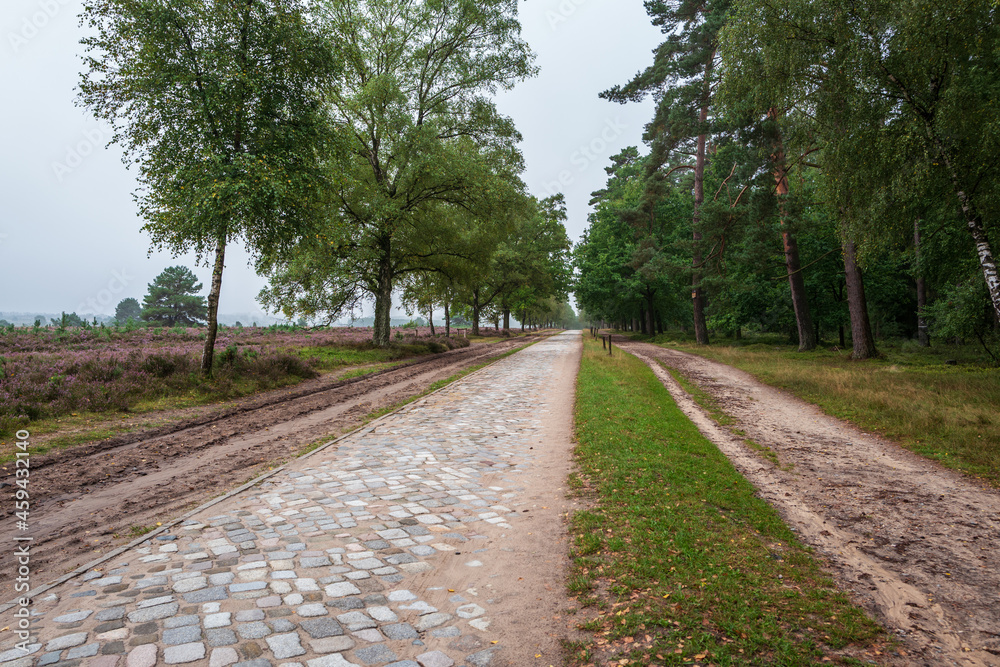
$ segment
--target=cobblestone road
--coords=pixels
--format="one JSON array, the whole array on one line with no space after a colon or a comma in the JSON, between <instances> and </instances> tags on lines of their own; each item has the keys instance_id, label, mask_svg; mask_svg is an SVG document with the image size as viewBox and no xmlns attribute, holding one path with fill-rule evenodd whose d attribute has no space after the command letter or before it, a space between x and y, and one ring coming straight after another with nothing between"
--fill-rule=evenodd
<instances>
[{"instance_id":1,"label":"cobblestone road","mask_svg":"<svg viewBox=\"0 0 1000 667\"><path fill-rule=\"evenodd\" d=\"M406 667L489 666L510 641L491 636L496 600L490 597L493 561L512 548L493 548L494 544L514 544L529 524L532 469L545 452L545 420L554 402L572 391L572 378L557 370L579 351L579 333L568 333L543 341L407 408L203 512L34 601L28 653L16 646L14 609L0 616L0 667L151 667L166 664L254 667L344 667L350 665ZM530 620L533 597L524 596L522 613ZM6 599L13 597L12 586L5 586Z\"/></svg>"}]
</instances>

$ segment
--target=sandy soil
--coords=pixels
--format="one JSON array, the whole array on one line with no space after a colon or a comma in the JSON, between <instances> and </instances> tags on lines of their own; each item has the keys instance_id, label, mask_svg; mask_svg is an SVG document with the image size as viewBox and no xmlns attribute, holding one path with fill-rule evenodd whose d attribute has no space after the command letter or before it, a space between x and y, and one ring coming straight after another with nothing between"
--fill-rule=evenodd
<instances>
[{"instance_id":1,"label":"sandy soil","mask_svg":"<svg viewBox=\"0 0 1000 667\"><path fill-rule=\"evenodd\" d=\"M133 538L129 528L164 522L251 479L315 443L357 427L368 414L420 393L433 383L524 344L532 339L518 339L460 349L419 360L378 373L348 380L327 376L291 388L270 392L241 401L223 411L199 409L193 419L31 458L31 491L32 579L37 586L92 560ZM0 543L0 580L13 581L13 541ZM0 535L15 535L13 503L0 521ZM12 475L0 481L14 482Z\"/></svg>"},{"instance_id":2,"label":"sandy soil","mask_svg":"<svg viewBox=\"0 0 1000 667\"><path fill-rule=\"evenodd\" d=\"M623 340L620 346L649 364L671 392L681 408L755 486L760 496L777 508L791 527L824 558L842 587L901 639L907 665L1000 665L1000 493L828 415L785 392L761 384L743 371L690 354ZM747 446L741 438L706 415L656 361L676 369L713 396L747 438L774 451L778 459L777 467Z\"/></svg>"},{"instance_id":3,"label":"sandy soil","mask_svg":"<svg viewBox=\"0 0 1000 667\"><path fill-rule=\"evenodd\" d=\"M548 412L543 416L542 453L533 465L527 499L531 504L516 527L516 533L501 546L501 556L495 561L499 575L492 593L500 599L495 608L493 626L504 648L491 663L491 667L523 667L527 665L562 665L564 660L562 641L579 639L578 620L565 614L574 604L568 596L566 587L569 547L567 518L580 507L567 496L566 481L573 465L575 385L582 353L582 339L576 336L577 348L575 354L564 356L551 386L553 390Z\"/></svg>"}]
</instances>

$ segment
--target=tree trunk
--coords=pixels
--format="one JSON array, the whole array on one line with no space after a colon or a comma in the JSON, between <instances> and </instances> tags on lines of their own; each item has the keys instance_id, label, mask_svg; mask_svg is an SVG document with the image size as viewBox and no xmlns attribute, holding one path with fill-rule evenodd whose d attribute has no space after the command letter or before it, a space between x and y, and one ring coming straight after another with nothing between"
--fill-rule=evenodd
<instances>
[{"instance_id":1,"label":"tree trunk","mask_svg":"<svg viewBox=\"0 0 1000 667\"><path fill-rule=\"evenodd\" d=\"M503 307L503 328L505 333L509 334L510 326L510 309L507 307Z\"/></svg>"},{"instance_id":2,"label":"tree trunk","mask_svg":"<svg viewBox=\"0 0 1000 667\"><path fill-rule=\"evenodd\" d=\"M436 335L435 330L433 319L433 305L430 305L428 312L428 319L430 330L431 337Z\"/></svg>"},{"instance_id":3,"label":"tree trunk","mask_svg":"<svg viewBox=\"0 0 1000 667\"><path fill-rule=\"evenodd\" d=\"M958 173L950 155L928 121L925 120L927 132L936 145L940 156L948 171L965 220L976 247L977 254L991 301L995 317L1000 320L1000 276L985 229L979 212L961 184Z\"/></svg>"},{"instance_id":4,"label":"tree trunk","mask_svg":"<svg viewBox=\"0 0 1000 667\"><path fill-rule=\"evenodd\" d=\"M693 315L696 343L702 345L709 345L709 338L705 314L705 298L700 286L701 278L700 269L703 260L700 245L702 238L700 230L700 210L704 200L704 175L706 163L706 149L707 135L703 133L698 135L696 152L694 194L693 237L694 246L692 286ZM702 105L699 116L699 122L703 125L707 122L710 96L710 79L715 56L714 48L705 66Z\"/></svg>"},{"instance_id":5,"label":"tree trunk","mask_svg":"<svg viewBox=\"0 0 1000 667\"><path fill-rule=\"evenodd\" d=\"M646 326L646 327L650 336L656 336L655 321L655 315L654 294L653 290L647 290Z\"/></svg>"},{"instance_id":6,"label":"tree trunk","mask_svg":"<svg viewBox=\"0 0 1000 667\"><path fill-rule=\"evenodd\" d=\"M473 293L473 315L472 332L474 336L479 336L480 332L479 326L480 318L479 293L480 289L476 288Z\"/></svg>"},{"instance_id":7,"label":"tree trunk","mask_svg":"<svg viewBox=\"0 0 1000 667\"><path fill-rule=\"evenodd\" d=\"M918 344L922 347L930 347L928 324L925 313L927 303L926 288L926 281L924 277L920 254L921 237L920 236L920 220L915 220L914 231L915 273L917 296L917 302Z\"/></svg>"},{"instance_id":8,"label":"tree trunk","mask_svg":"<svg viewBox=\"0 0 1000 667\"><path fill-rule=\"evenodd\" d=\"M446 300L444 303L444 309L446 328L446 337L450 337L450 302Z\"/></svg>"},{"instance_id":9,"label":"tree trunk","mask_svg":"<svg viewBox=\"0 0 1000 667\"><path fill-rule=\"evenodd\" d=\"M201 366L202 375L209 378L212 374L214 359L214 350L218 328L218 312L225 258L226 244L226 239L224 235L218 242L210 292L208 298L208 316L207 325L208 329L203 354Z\"/></svg>"},{"instance_id":10,"label":"tree trunk","mask_svg":"<svg viewBox=\"0 0 1000 667\"><path fill-rule=\"evenodd\" d=\"M390 319L392 286L391 239L384 238L379 241L381 256L379 260L378 292L376 296L375 315L373 338L373 343L379 347L387 347L390 343Z\"/></svg>"},{"instance_id":11,"label":"tree trunk","mask_svg":"<svg viewBox=\"0 0 1000 667\"><path fill-rule=\"evenodd\" d=\"M872 358L878 354L872 334L868 313L862 273L856 262L856 248L854 242L847 240L843 246L846 278L852 335L852 358L860 360Z\"/></svg>"},{"instance_id":12,"label":"tree trunk","mask_svg":"<svg viewBox=\"0 0 1000 667\"><path fill-rule=\"evenodd\" d=\"M797 324L799 343L798 351L802 352L814 350L816 346L816 340L807 298L797 245L797 241L791 233L786 228L782 233L783 244L792 299ZM786 223L782 222L783 228Z\"/></svg>"},{"instance_id":13,"label":"tree trunk","mask_svg":"<svg viewBox=\"0 0 1000 667\"><path fill-rule=\"evenodd\" d=\"M1000 319L1000 274L993 256L990 243L982 223L982 220L978 213L972 210L970 205L971 216L967 217L967 226L973 238L982 270L993 308L995 317Z\"/></svg>"},{"instance_id":14,"label":"tree trunk","mask_svg":"<svg viewBox=\"0 0 1000 667\"><path fill-rule=\"evenodd\" d=\"M776 128L775 150L772 156L784 252L794 311L797 325L799 345L798 351L803 352L815 349L816 344L801 267L797 243L788 226L786 207L787 197L789 192L785 154L780 130ZM777 123L778 111L772 107L767 115Z\"/></svg>"}]
</instances>

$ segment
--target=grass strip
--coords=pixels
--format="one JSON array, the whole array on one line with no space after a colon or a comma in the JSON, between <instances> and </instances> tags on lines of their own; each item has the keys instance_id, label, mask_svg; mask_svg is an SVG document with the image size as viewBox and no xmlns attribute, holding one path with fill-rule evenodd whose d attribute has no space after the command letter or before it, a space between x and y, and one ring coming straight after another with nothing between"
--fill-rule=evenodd
<instances>
[{"instance_id":1,"label":"grass strip","mask_svg":"<svg viewBox=\"0 0 1000 667\"><path fill-rule=\"evenodd\" d=\"M588 640L571 646L570 665L775 665L854 664L878 659L889 640L878 625L836 588L807 547L803 546L768 504L754 496L754 489L678 409L664 386L646 366L629 354L607 357L595 341L587 339L578 382L576 417L578 471L569 486L591 501L592 509L575 513L571 520L573 565L569 588L581 606L579 627L593 633Z\"/></svg>"},{"instance_id":2,"label":"grass strip","mask_svg":"<svg viewBox=\"0 0 1000 667\"><path fill-rule=\"evenodd\" d=\"M682 350L744 370L763 383L785 390L821 408L826 413L893 440L909 450L1000 487L1000 369L969 365L944 365L939 351L932 353L908 346L883 348L885 358L860 362L851 360L843 353L818 350L804 354L795 352L793 348L763 344L734 346L719 344L707 347L667 341L664 346Z\"/></svg>"}]
</instances>

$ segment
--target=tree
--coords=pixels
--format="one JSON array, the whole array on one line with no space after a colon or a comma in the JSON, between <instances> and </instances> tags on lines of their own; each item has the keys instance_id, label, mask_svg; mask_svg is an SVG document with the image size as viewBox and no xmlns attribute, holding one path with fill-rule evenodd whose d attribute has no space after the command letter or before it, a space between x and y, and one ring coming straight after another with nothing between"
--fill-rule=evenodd
<instances>
[{"instance_id":1,"label":"tree","mask_svg":"<svg viewBox=\"0 0 1000 667\"><path fill-rule=\"evenodd\" d=\"M689 0L668 3L661 0L650 0L645 6L653 21L668 36L655 52L653 64L624 86L616 86L602 93L602 97L621 103L640 100L652 92L657 102L656 114L647 126L645 138L653 146L654 169L669 164L672 170L691 170L694 176L693 185L694 202L691 229L693 243L692 274L692 302L696 341L700 344L710 343L705 311L706 303L701 277L704 260L702 248L702 207L705 201L705 171L708 158L707 150L712 130L713 91L717 76L717 35L725 20L730 0L716 0L708 3ZM689 155L694 157L694 164L690 163Z\"/></svg>"},{"instance_id":2,"label":"tree","mask_svg":"<svg viewBox=\"0 0 1000 667\"><path fill-rule=\"evenodd\" d=\"M729 53L723 90L733 84L732 99L753 101L757 108L767 104L799 111L810 123L821 150L817 157L825 173L823 198L841 216L847 273L865 263L870 253L915 241L914 226L946 196L957 213L941 223L962 227L973 244L965 250L976 257L995 318L1000 320L1000 282L993 250L1000 192L994 175L1000 141L1000 111L994 103L1000 86L1000 28L995 19L996 3L978 0L958 6L921 3L890 3L880 0L816 3L799 0L737 0L724 42ZM957 267L959 254L946 258Z\"/></svg>"},{"instance_id":3,"label":"tree","mask_svg":"<svg viewBox=\"0 0 1000 667\"><path fill-rule=\"evenodd\" d=\"M130 319L135 321L139 320L142 312L142 308L139 303L135 298L125 298L116 306L115 318L118 323L123 324Z\"/></svg>"},{"instance_id":4,"label":"tree","mask_svg":"<svg viewBox=\"0 0 1000 667\"><path fill-rule=\"evenodd\" d=\"M206 298L197 295L203 286L191 270L182 266L173 266L166 269L148 285L148 294L144 297L141 315L143 321L160 323L169 327L177 325L188 326L197 326L203 324L207 316Z\"/></svg>"},{"instance_id":5,"label":"tree","mask_svg":"<svg viewBox=\"0 0 1000 667\"><path fill-rule=\"evenodd\" d=\"M82 41L87 47L79 97L99 117L115 124L114 142L126 148L126 161L139 163L141 185L135 196L154 246L178 254L193 250L200 258L212 256L213 275L208 300L208 328L201 371L211 374L218 323L217 316L227 245L241 240L258 261L288 247L308 233L322 216L331 180L326 162L337 145L323 98L338 67L330 42L312 24L312 5L305 0L180 0L91 0L85 4L82 19L94 33Z\"/></svg>"},{"instance_id":6,"label":"tree","mask_svg":"<svg viewBox=\"0 0 1000 667\"><path fill-rule=\"evenodd\" d=\"M454 233L455 214L449 207L486 215L519 192L522 161L516 145L520 138L511 120L499 114L486 94L508 88L535 73L530 50L520 37L516 0L441 0L430 2L403 0L324 0L321 19L346 66L330 94L331 113L350 138L340 168L344 176L333 189L338 211L329 221L325 245L308 242L317 264L326 267L332 283L323 286L346 303L359 287L375 299L374 343L383 346L389 343L389 318L393 289L398 280L409 273L431 268L436 259L451 253L447 245L434 239ZM271 275L278 293L291 282L304 283L296 257L277 263Z\"/></svg>"},{"instance_id":7,"label":"tree","mask_svg":"<svg viewBox=\"0 0 1000 667\"><path fill-rule=\"evenodd\" d=\"M504 329L509 331L511 309L523 310L535 302L550 297L566 299L571 281L569 254L571 246L565 227L566 214L564 196L559 194L539 201L531 198L522 209L513 211L508 224L488 226L470 239L468 268L457 281L461 291L460 299L464 302L472 319L473 335L478 335L481 313L495 309L495 315L503 319Z\"/></svg>"},{"instance_id":8,"label":"tree","mask_svg":"<svg viewBox=\"0 0 1000 667\"><path fill-rule=\"evenodd\" d=\"M79 317L75 312L67 314L66 312L62 312L60 319L50 318L52 325L63 328L70 327L81 327L86 325L85 320Z\"/></svg>"}]
</instances>

